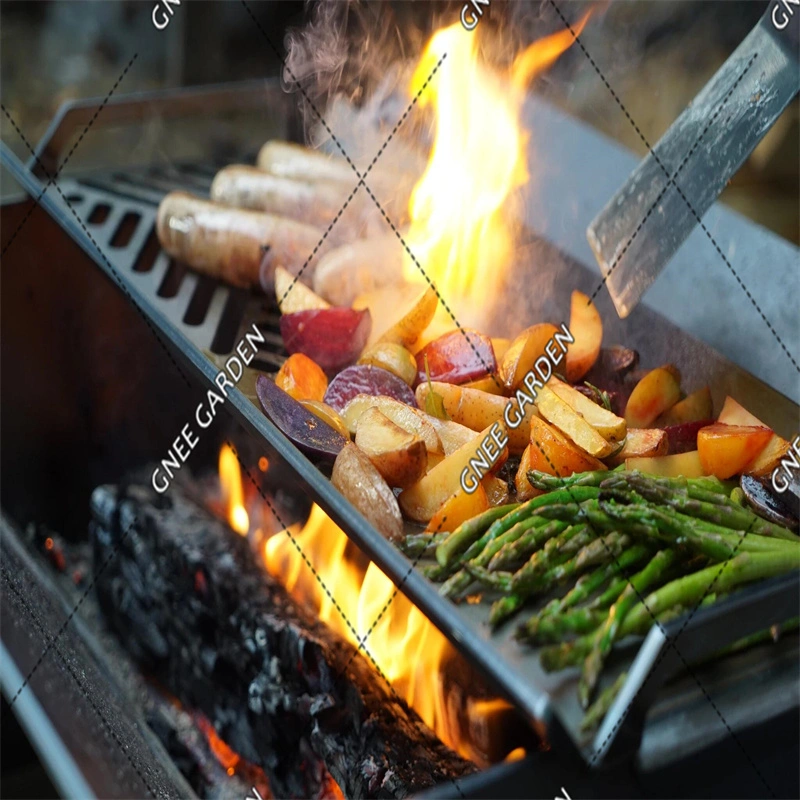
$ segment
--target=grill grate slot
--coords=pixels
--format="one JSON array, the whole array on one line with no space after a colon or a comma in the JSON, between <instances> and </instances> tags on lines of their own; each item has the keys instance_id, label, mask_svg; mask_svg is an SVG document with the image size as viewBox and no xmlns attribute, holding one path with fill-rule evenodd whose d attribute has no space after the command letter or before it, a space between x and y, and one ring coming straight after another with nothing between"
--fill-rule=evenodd
<instances>
[{"instance_id":1,"label":"grill grate slot","mask_svg":"<svg viewBox=\"0 0 800 800\"><path fill-rule=\"evenodd\" d=\"M186 265L171 259L166 273L157 291L158 296L166 299L173 298L177 295L183 280L188 270Z\"/></svg>"},{"instance_id":2,"label":"grill grate slot","mask_svg":"<svg viewBox=\"0 0 800 800\"><path fill-rule=\"evenodd\" d=\"M141 220L141 215L135 212L128 212L124 214L113 235L110 244L113 247L117 249L127 247L131 240Z\"/></svg>"},{"instance_id":3,"label":"grill grate slot","mask_svg":"<svg viewBox=\"0 0 800 800\"><path fill-rule=\"evenodd\" d=\"M189 305L183 318L183 322L188 325L197 326L203 323L208 312L215 291L217 286L217 282L206 276L201 276L198 280L196 288Z\"/></svg>"},{"instance_id":4,"label":"grill grate slot","mask_svg":"<svg viewBox=\"0 0 800 800\"><path fill-rule=\"evenodd\" d=\"M96 203L88 217L88 224L93 225L102 225L108 218L112 207L107 203Z\"/></svg>"}]
</instances>

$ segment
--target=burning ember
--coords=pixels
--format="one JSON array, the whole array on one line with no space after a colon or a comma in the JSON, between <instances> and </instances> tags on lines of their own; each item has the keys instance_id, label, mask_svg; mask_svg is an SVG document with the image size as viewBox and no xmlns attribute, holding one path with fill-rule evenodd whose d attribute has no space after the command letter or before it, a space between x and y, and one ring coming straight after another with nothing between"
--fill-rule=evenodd
<instances>
[{"instance_id":1,"label":"burning ember","mask_svg":"<svg viewBox=\"0 0 800 800\"><path fill-rule=\"evenodd\" d=\"M529 179L526 154L528 135L521 125L520 117L528 82L553 63L574 42L573 34L566 30L534 42L504 72L494 70L479 59L476 35L457 23L434 33L413 74L410 91L422 107L433 106L435 117L435 137L427 168L411 194L409 209L411 224L407 240L411 251L451 307L457 319L467 323L490 300L498 295L502 281L511 264L516 236L508 203L514 192L526 184ZM403 276L412 283L423 279L419 268L406 253ZM588 12L574 28L577 36L589 18ZM440 62L434 80L429 78Z\"/></svg>"}]
</instances>

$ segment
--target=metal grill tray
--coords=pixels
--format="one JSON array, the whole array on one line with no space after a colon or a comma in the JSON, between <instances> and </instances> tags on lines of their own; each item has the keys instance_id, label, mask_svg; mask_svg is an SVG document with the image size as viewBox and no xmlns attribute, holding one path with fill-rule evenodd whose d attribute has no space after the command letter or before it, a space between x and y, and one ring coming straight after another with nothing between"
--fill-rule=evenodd
<instances>
[{"instance_id":1,"label":"metal grill tray","mask_svg":"<svg viewBox=\"0 0 800 800\"><path fill-rule=\"evenodd\" d=\"M513 639L513 622L493 634L486 625L487 605L452 604L345 500L316 467L239 390L232 392L227 404L245 428L295 471L307 493L473 663L484 671L498 689L556 744L576 747L591 764L599 764L608 754L629 756L638 750L642 766L666 763L728 734L717 718L710 718L704 693L725 698L725 713L734 728L755 724L799 704L797 637L789 636L776 646L762 647L728 658L675 683L650 707L654 690L681 668L680 659L659 656L672 651L660 630L653 629L631 664L632 647L616 659L616 670L629 669L629 680L621 697L638 698L629 714L627 704L613 707L594 743L583 738L578 728L582 714L576 698L576 669L550 675L541 670L536 650L522 647ZM167 170L127 170L58 181L63 191L99 246L99 252L61 201L46 193L40 202L113 280L122 283L183 360L211 387L217 370L201 350L227 353L242 332L254 321L268 334L255 366L274 372L284 355L277 329L277 316L262 296L237 290L186 270L159 250L154 231L155 207L166 190L178 187L205 194L214 172L213 165L188 165ZM618 320L607 298L601 295L597 302L604 320L606 341L623 343L640 351L647 366L672 361L681 367L687 389L711 384L716 405L731 393L785 435L799 414L796 405L642 305L626 320ZM533 240L518 252L518 268L511 277L513 305L499 310L489 329L496 335L510 334L538 319L562 320L573 288L592 294L597 277L541 240ZM795 615L799 601L796 576L755 586L755 591L696 613L681 634L678 649L687 660L701 660L725 644ZM42 189L34 177L11 163L15 176L34 197ZM126 244L119 246L118 228L126 217L136 223ZM96 223L89 222L97 205L108 205L108 215ZM640 749L641 726L649 705L649 723ZM683 625L680 619L665 630L673 636ZM644 679L656 661L660 666L646 685ZM614 664L605 679L614 680Z\"/></svg>"}]
</instances>

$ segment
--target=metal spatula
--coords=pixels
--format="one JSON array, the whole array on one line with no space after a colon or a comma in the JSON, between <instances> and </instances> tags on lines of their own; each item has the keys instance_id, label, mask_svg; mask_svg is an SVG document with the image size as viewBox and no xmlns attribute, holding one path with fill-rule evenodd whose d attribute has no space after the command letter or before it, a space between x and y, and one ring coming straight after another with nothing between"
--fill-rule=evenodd
<instances>
[{"instance_id":1,"label":"metal spatula","mask_svg":"<svg viewBox=\"0 0 800 800\"><path fill-rule=\"evenodd\" d=\"M774 0L757 25L672 126L588 228L587 237L599 263L619 316L626 317L791 100L800 90L800 7L795 0Z\"/></svg>"}]
</instances>

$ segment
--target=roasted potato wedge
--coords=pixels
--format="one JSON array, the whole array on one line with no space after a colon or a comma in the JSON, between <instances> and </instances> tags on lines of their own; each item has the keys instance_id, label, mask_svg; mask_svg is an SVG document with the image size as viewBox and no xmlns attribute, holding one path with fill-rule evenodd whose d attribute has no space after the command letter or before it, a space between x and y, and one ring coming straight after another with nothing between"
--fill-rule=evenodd
<instances>
[{"instance_id":1,"label":"roasted potato wedge","mask_svg":"<svg viewBox=\"0 0 800 800\"><path fill-rule=\"evenodd\" d=\"M428 523L427 530L432 533L443 532L452 532L464 522L476 516L489 508L490 504L485 490L481 484L473 493L466 493L461 489L445 501Z\"/></svg>"},{"instance_id":2,"label":"roasted potato wedge","mask_svg":"<svg viewBox=\"0 0 800 800\"><path fill-rule=\"evenodd\" d=\"M677 403L680 398L680 377L676 377L674 369L669 365L655 369L647 373L635 386L628 400L625 411L625 418L629 427L638 428L646 428L651 426L658 417Z\"/></svg>"},{"instance_id":3,"label":"roasted potato wedge","mask_svg":"<svg viewBox=\"0 0 800 800\"><path fill-rule=\"evenodd\" d=\"M368 409L376 408L396 425L408 432L414 434L422 439L429 453L443 454L446 452L436 430L429 420L428 416L423 412L408 405L388 397L360 394L350 400L343 410L341 415L351 433L356 435L360 418Z\"/></svg>"},{"instance_id":4,"label":"roasted potato wedge","mask_svg":"<svg viewBox=\"0 0 800 800\"><path fill-rule=\"evenodd\" d=\"M706 474L713 475L720 479L726 479L743 472L767 445L773 434L769 428L757 426L741 426L717 423L700 429L697 435L697 447L700 459Z\"/></svg>"},{"instance_id":5,"label":"roasted potato wedge","mask_svg":"<svg viewBox=\"0 0 800 800\"><path fill-rule=\"evenodd\" d=\"M787 454L791 443L774 433L764 448L746 468L746 473L761 477L771 474L778 465L781 459ZM724 424L766 427L761 421L728 395L726 399L717 421Z\"/></svg>"},{"instance_id":6,"label":"roasted potato wedge","mask_svg":"<svg viewBox=\"0 0 800 800\"><path fill-rule=\"evenodd\" d=\"M465 426L451 420L442 420L426 414L426 419L432 426L438 435L442 445L445 455L449 456L465 444L472 441L478 436L477 432Z\"/></svg>"},{"instance_id":7,"label":"roasted potato wedge","mask_svg":"<svg viewBox=\"0 0 800 800\"><path fill-rule=\"evenodd\" d=\"M641 458L667 455L669 447L669 438L667 432L661 429L640 429L632 428L628 430L624 445L620 451L605 459L606 464L613 467L623 463L630 458Z\"/></svg>"},{"instance_id":8,"label":"roasted potato wedge","mask_svg":"<svg viewBox=\"0 0 800 800\"><path fill-rule=\"evenodd\" d=\"M520 460L520 464L515 477L516 501L522 502L532 498L542 493L541 490L537 489L531 485L527 477L527 473L533 468L531 465L531 449L536 446L530 443L523 453ZM553 472L550 468L549 472Z\"/></svg>"},{"instance_id":9,"label":"roasted potato wedge","mask_svg":"<svg viewBox=\"0 0 800 800\"><path fill-rule=\"evenodd\" d=\"M488 475L481 479L481 484L485 491L491 507L503 505L509 502L509 487L507 482L501 478L495 475Z\"/></svg>"},{"instance_id":10,"label":"roasted potato wedge","mask_svg":"<svg viewBox=\"0 0 800 800\"><path fill-rule=\"evenodd\" d=\"M358 364L376 366L391 372L410 386L414 385L417 375L417 365L416 360L412 354L399 343L379 342L367 347L358 359Z\"/></svg>"},{"instance_id":11,"label":"roasted potato wedge","mask_svg":"<svg viewBox=\"0 0 800 800\"><path fill-rule=\"evenodd\" d=\"M612 443L608 441L577 412L566 402L546 385L537 392L536 405L540 415L569 437L576 445L590 455L598 459L612 455L617 448L617 443Z\"/></svg>"},{"instance_id":12,"label":"roasted potato wedge","mask_svg":"<svg viewBox=\"0 0 800 800\"><path fill-rule=\"evenodd\" d=\"M535 416L531 422L531 446L526 449L529 468L564 477L577 472L605 470L606 466L602 462L585 452L555 426Z\"/></svg>"},{"instance_id":13,"label":"roasted potato wedge","mask_svg":"<svg viewBox=\"0 0 800 800\"><path fill-rule=\"evenodd\" d=\"M713 415L713 406L710 388L705 386L676 403L667 411L658 417L655 423L658 427L664 427L711 419Z\"/></svg>"},{"instance_id":14,"label":"roasted potato wedge","mask_svg":"<svg viewBox=\"0 0 800 800\"><path fill-rule=\"evenodd\" d=\"M310 358L302 353L294 353L288 357L279 370L274 383L298 401L311 400L322 401L328 386L328 380L323 370Z\"/></svg>"},{"instance_id":15,"label":"roasted potato wedge","mask_svg":"<svg viewBox=\"0 0 800 800\"><path fill-rule=\"evenodd\" d=\"M461 490L461 477L464 470L469 468L469 463L472 459L480 458L479 452L483 446L484 441L490 434L489 427L478 436L448 456L416 483L402 492L398 499L400 506L407 517L418 522L428 522L447 499Z\"/></svg>"},{"instance_id":16,"label":"roasted potato wedge","mask_svg":"<svg viewBox=\"0 0 800 800\"><path fill-rule=\"evenodd\" d=\"M379 532L390 541L397 542L403 538L403 520L397 500L391 489L365 453L352 443L347 443L339 453L334 463L331 479L332 483Z\"/></svg>"},{"instance_id":17,"label":"roasted potato wedge","mask_svg":"<svg viewBox=\"0 0 800 800\"><path fill-rule=\"evenodd\" d=\"M550 323L541 323L527 328L515 338L503 355L499 369L499 376L505 387L509 390L514 390L519 386L538 358L545 355L545 348L558 329Z\"/></svg>"},{"instance_id":18,"label":"roasted potato wedge","mask_svg":"<svg viewBox=\"0 0 800 800\"><path fill-rule=\"evenodd\" d=\"M663 477L681 477L692 478L701 477L706 474L703 468L698 451L691 451L685 453L655 457L629 458L625 460L625 470L635 470Z\"/></svg>"},{"instance_id":19,"label":"roasted potato wedge","mask_svg":"<svg viewBox=\"0 0 800 800\"><path fill-rule=\"evenodd\" d=\"M439 382L423 382L416 388L416 396L418 404L424 407L426 397L431 388L442 397L445 409L450 419L475 431L483 430L497 420L503 420L506 407L511 403L516 407L516 401L505 397L470 388ZM509 449L512 454L520 454L530 441L530 419L538 414L533 404L527 404L524 416L517 428L509 428ZM518 414L516 410L510 416L511 421L516 421Z\"/></svg>"},{"instance_id":20,"label":"roasted potato wedge","mask_svg":"<svg viewBox=\"0 0 800 800\"><path fill-rule=\"evenodd\" d=\"M394 423L377 408L373 407L366 410L360 418L355 438L356 445L363 451L390 486L403 488L414 483L425 474L427 463L427 451L421 438L408 432Z\"/></svg>"},{"instance_id":21,"label":"roasted potato wedge","mask_svg":"<svg viewBox=\"0 0 800 800\"><path fill-rule=\"evenodd\" d=\"M274 276L275 294L281 313L287 314L299 311L330 308L330 304L322 298L283 267L276 266Z\"/></svg>"},{"instance_id":22,"label":"roasted potato wedge","mask_svg":"<svg viewBox=\"0 0 800 800\"><path fill-rule=\"evenodd\" d=\"M566 375L568 380L573 383L579 381L591 368L596 362L600 352L603 334L602 320L595 306L585 294L574 290L571 297L570 331L575 341L567 346L566 359Z\"/></svg>"},{"instance_id":23,"label":"roasted potato wedge","mask_svg":"<svg viewBox=\"0 0 800 800\"><path fill-rule=\"evenodd\" d=\"M407 347L415 342L431 322L434 317L438 303L438 296L432 288L425 288L417 284L405 284L401 286L390 286L360 295L353 303L354 308L369 308L373 321L373 330L368 343L385 342L401 344Z\"/></svg>"},{"instance_id":24,"label":"roasted potato wedge","mask_svg":"<svg viewBox=\"0 0 800 800\"><path fill-rule=\"evenodd\" d=\"M626 438L627 425L625 419L614 414L610 411L594 402L577 390L553 376L548 382L547 386L559 397L569 405L579 414L605 439L610 442L620 442Z\"/></svg>"},{"instance_id":25,"label":"roasted potato wedge","mask_svg":"<svg viewBox=\"0 0 800 800\"><path fill-rule=\"evenodd\" d=\"M312 400L300 400L302 405L320 419L333 428L344 437L349 439L349 431L344 421L339 413L334 409L322 401Z\"/></svg>"}]
</instances>

